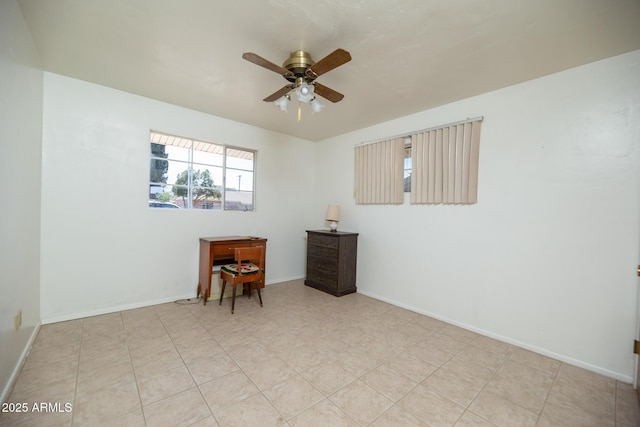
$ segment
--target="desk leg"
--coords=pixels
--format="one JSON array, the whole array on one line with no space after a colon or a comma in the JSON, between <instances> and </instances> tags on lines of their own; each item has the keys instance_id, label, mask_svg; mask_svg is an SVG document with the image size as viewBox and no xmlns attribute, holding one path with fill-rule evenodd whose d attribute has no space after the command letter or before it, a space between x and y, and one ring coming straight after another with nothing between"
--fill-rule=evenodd
<instances>
[{"instance_id":1,"label":"desk leg","mask_svg":"<svg viewBox=\"0 0 640 427\"><path fill-rule=\"evenodd\" d=\"M210 289L211 288L203 286L199 281L197 288L197 298L202 297L204 301L204 305L206 305L208 300L210 296Z\"/></svg>"}]
</instances>

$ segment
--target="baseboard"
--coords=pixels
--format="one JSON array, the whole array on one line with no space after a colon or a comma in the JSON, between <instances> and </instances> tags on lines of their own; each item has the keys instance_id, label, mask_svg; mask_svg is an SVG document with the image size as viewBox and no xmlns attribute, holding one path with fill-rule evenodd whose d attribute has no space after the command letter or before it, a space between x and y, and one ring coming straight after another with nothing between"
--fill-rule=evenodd
<instances>
[{"instance_id":1,"label":"baseboard","mask_svg":"<svg viewBox=\"0 0 640 427\"><path fill-rule=\"evenodd\" d=\"M279 283L303 279L305 278L305 275L299 275L295 276L280 278L265 281L265 285L269 285Z\"/></svg>"},{"instance_id":2,"label":"baseboard","mask_svg":"<svg viewBox=\"0 0 640 427\"><path fill-rule=\"evenodd\" d=\"M393 305L402 308L440 320L444 322L479 334L506 343L513 345L556 360L597 373L610 378L629 384L633 383L633 377L615 372L575 359L559 354L516 340L459 322L427 311L421 310L406 304L368 292L363 291L359 288L357 292L370 297Z\"/></svg>"},{"instance_id":3,"label":"baseboard","mask_svg":"<svg viewBox=\"0 0 640 427\"><path fill-rule=\"evenodd\" d=\"M126 304L77 313L61 316L57 316L44 318L41 322L43 325L65 321L74 320L89 317L134 309L177 301L177 300L194 299L198 297L192 293L188 295L179 295L174 297L140 302L130 304Z\"/></svg>"},{"instance_id":4,"label":"baseboard","mask_svg":"<svg viewBox=\"0 0 640 427\"><path fill-rule=\"evenodd\" d=\"M0 396L0 402L4 403L8 398L19 375L39 331L41 323L37 323L29 339L18 360L8 381L5 385Z\"/></svg>"},{"instance_id":5,"label":"baseboard","mask_svg":"<svg viewBox=\"0 0 640 427\"><path fill-rule=\"evenodd\" d=\"M198 298L193 294L181 295L173 297L146 301L109 307L83 312L59 316L47 317L41 320L42 325L72 320L100 315L139 308L172 302L179 300L192 299ZM273 280L265 281L266 286L273 284L302 279L305 277L303 276L295 276L287 278L280 278Z\"/></svg>"}]
</instances>

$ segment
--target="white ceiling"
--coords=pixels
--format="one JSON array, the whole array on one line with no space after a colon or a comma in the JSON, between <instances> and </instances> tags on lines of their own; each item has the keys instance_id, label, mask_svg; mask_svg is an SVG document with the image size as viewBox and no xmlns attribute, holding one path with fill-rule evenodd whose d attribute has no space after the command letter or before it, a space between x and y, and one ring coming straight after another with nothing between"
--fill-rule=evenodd
<instances>
[{"instance_id":1,"label":"white ceiling","mask_svg":"<svg viewBox=\"0 0 640 427\"><path fill-rule=\"evenodd\" d=\"M46 70L313 141L319 140L594 61L640 49L640 0L232 0L18 0ZM242 52L253 52L281 66L292 50L307 50L316 61L339 47L351 52L352 61L319 77L317 81L346 95L335 105L326 100L323 112L313 113L304 105L302 121L297 123L295 108L286 113L261 100L287 83L281 76L242 59Z\"/></svg>"}]
</instances>

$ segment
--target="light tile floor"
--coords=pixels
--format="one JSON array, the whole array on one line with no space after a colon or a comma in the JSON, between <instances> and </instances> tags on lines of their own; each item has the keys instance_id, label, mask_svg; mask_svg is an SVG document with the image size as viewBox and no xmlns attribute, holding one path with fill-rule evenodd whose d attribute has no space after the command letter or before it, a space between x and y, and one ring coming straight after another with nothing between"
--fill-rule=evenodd
<instances>
[{"instance_id":1,"label":"light tile floor","mask_svg":"<svg viewBox=\"0 0 640 427\"><path fill-rule=\"evenodd\" d=\"M564 426L640 426L640 411L636 395L631 386L359 294L337 298L303 285L301 280L267 286L263 292L264 308L260 308L256 299L239 298L234 315L230 314L230 301L225 299L222 306L172 303L42 326L8 401L14 403L27 403L28 413L1 413L0 426L242 426L298 426L309 427L372 426ZM33 404L51 404L46 412L32 412Z\"/></svg>"}]
</instances>

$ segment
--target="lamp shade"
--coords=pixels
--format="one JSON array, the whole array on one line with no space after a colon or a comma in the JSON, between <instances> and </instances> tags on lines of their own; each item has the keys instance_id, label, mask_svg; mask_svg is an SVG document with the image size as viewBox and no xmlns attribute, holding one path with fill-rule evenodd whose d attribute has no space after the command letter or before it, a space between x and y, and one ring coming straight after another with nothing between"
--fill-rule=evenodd
<instances>
[{"instance_id":1,"label":"lamp shade","mask_svg":"<svg viewBox=\"0 0 640 427\"><path fill-rule=\"evenodd\" d=\"M273 102L283 111L287 111L287 107L289 103L289 99L286 94L275 101Z\"/></svg>"},{"instance_id":2,"label":"lamp shade","mask_svg":"<svg viewBox=\"0 0 640 427\"><path fill-rule=\"evenodd\" d=\"M313 112L320 112L324 107L324 105L319 102L315 97L310 103L311 107Z\"/></svg>"},{"instance_id":3,"label":"lamp shade","mask_svg":"<svg viewBox=\"0 0 640 427\"><path fill-rule=\"evenodd\" d=\"M314 97L314 86L310 85L303 81L300 86L296 87L296 92L297 98L299 102L307 103L311 102Z\"/></svg>"},{"instance_id":4,"label":"lamp shade","mask_svg":"<svg viewBox=\"0 0 640 427\"><path fill-rule=\"evenodd\" d=\"M328 208L326 215L326 220L328 221L335 222L339 222L340 216L340 209L338 205L329 205Z\"/></svg>"}]
</instances>

